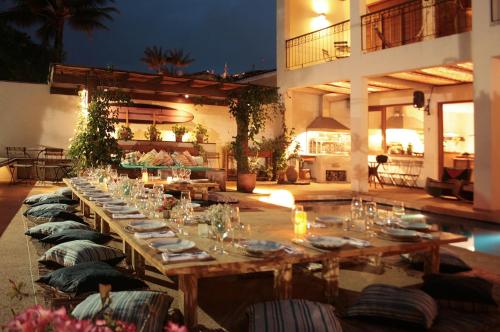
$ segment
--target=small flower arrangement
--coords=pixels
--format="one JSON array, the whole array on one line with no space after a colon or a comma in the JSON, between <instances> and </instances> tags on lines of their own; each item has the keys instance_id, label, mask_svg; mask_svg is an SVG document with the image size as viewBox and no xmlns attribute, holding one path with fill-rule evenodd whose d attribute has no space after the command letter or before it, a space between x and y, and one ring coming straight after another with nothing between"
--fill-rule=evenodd
<instances>
[{"instance_id":1,"label":"small flower arrangement","mask_svg":"<svg viewBox=\"0 0 500 332\"><path fill-rule=\"evenodd\" d=\"M126 126L121 126L118 131L117 134L118 139L127 141L133 139L133 133L130 127Z\"/></svg>"},{"instance_id":2,"label":"small flower arrangement","mask_svg":"<svg viewBox=\"0 0 500 332\"><path fill-rule=\"evenodd\" d=\"M159 130L157 128L155 124L153 124L149 126L145 134L146 139L150 140L151 141L161 141L161 134Z\"/></svg>"},{"instance_id":3,"label":"small flower arrangement","mask_svg":"<svg viewBox=\"0 0 500 332\"><path fill-rule=\"evenodd\" d=\"M182 142L182 139L183 135L187 132L187 128L184 126L178 125L174 125L172 128L173 133L175 134L176 140L178 142Z\"/></svg>"}]
</instances>

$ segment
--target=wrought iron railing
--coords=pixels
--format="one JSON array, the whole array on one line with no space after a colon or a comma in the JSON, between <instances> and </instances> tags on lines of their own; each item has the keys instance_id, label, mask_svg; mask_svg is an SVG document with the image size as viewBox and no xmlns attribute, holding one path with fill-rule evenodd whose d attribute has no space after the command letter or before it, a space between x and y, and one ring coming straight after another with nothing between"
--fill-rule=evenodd
<instances>
[{"instance_id":1,"label":"wrought iron railing","mask_svg":"<svg viewBox=\"0 0 500 332\"><path fill-rule=\"evenodd\" d=\"M290 39L286 41L286 68L291 69L300 68L305 66L334 60L350 56L350 21L345 21L325 28Z\"/></svg>"},{"instance_id":2,"label":"wrought iron railing","mask_svg":"<svg viewBox=\"0 0 500 332\"><path fill-rule=\"evenodd\" d=\"M490 5L491 11L491 21L496 23L500 23L500 0L491 0L491 7Z\"/></svg>"},{"instance_id":3,"label":"wrought iron railing","mask_svg":"<svg viewBox=\"0 0 500 332\"><path fill-rule=\"evenodd\" d=\"M361 17L362 25L362 45L364 51L370 52L382 49L394 47L417 42L428 39L432 39L449 35L470 31L472 26L472 15L471 0L436 0L426 5L422 0L414 0L405 3L370 13Z\"/></svg>"}]
</instances>

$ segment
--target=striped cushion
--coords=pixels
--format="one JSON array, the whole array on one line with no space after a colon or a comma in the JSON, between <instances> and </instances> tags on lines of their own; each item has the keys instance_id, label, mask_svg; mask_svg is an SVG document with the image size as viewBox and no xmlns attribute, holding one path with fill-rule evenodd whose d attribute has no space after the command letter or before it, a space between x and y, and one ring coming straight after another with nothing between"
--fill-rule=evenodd
<instances>
[{"instance_id":1,"label":"striped cushion","mask_svg":"<svg viewBox=\"0 0 500 332\"><path fill-rule=\"evenodd\" d=\"M27 230L25 234L34 238L39 239L57 232L63 231L69 229L75 229L90 230L90 227L82 223L70 220L65 221L57 222L50 222L35 226Z\"/></svg>"},{"instance_id":2,"label":"striped cushion","mask_svg":"<svg viewBox=\"0 0 500 332\"><path fill-rule=\"evenodd\" d=\"M121 292L113 292L111 295L111 301L110 310L112 319L128 322L136 325L137 331L150 332L163 332L163 327L167 321L169 307L173 299L164 293L149 291L123 291ZM88 297L73 310L72 315L78 319L93 319L96 314L102 308L100 294L93 294Z\"/></svg>"},{"instance_id":3,"label":"striped cushion","mask_svg":"<svg viewBox=\"0 0 500 332\"><path fill-rule=\"evenodd\" d=\"M46 193L44 194L40 194L32 195L26 198L23 202L24 204L31 205L39 202L52 197L55 197L62 196L56 193Z\"/></svg>"},{"instance_id":4,"label":"striped cushion","mask_svg":"<svg viewBox=\"0 0 500 332\"><path fill-rule=\"evenodd\" d=\"M83 262L100 261L104 261L113 264L115 264L122 260L125 256L121 251L114 248L96 244L88 240L76 240L59 244L49 249L40 257L39 261L45 263L55 263L64 266L72 266Z\"/></svg>"},{"instance_id":5,"label":"striped cushion","mask_svg":"<svg viewBox=\"0 0 500 332\"><path fill-rule=\"evenodd\" d=\"M28 208L24 213L24 216L32 216L36 217L43 214L48 211L61 211L72 212L75 210L73 206L65 204L58 203L55 203L51 204L45 204L32 207Z\"/></svg>"},{"instance_id":6,"label":"striped cushion","mask_svg":"<svg viewBox=\"0 0 500 332\"><path fill-rule=\"evenodd\" d=\"M78 204L78 201L64 196L52 196L54 197L50 197L38 202L31 205L32 207L41 206L39 205L58 204L74 205Z\"/></svg>"},{"instance_id":7,"label":"striped cushion","mask_svg":"<svg viewBox=\"0 0 500 332\"><path fill-rule=\"evenodd\" d=\"M438 308L434 299L421 290L413 289L408 289L382 284L376 284L368 286L364 289L354 305L348 309L347 317L371 317L398 321L425 327L427 329L431 327L438 313Z\"/></svg>"},{"instance_id":8,"label":"striped cushion","mask_svg":"<svg viewBox=\"0 0 500 332\"><path fill-rule=\"evenodd\" d=\"M293 299L295 300L284 300L260 303L250 306L247 310L249 317L249 331L277 331L288 332L295 331L299 332L313 331L317 332L324 331L338 332L342 330L339 322L335 316L333 307L331 305L303 300Z\"/></svg>"}]
</instances>

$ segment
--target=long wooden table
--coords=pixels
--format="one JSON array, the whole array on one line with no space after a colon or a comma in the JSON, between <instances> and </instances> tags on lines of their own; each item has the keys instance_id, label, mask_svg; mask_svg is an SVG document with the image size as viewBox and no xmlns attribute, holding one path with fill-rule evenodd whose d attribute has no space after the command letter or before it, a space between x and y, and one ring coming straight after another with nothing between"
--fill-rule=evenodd
<instances>
[{"instance_id":1,"label":"long wooden table","mask_svg":"<svg viewBox=\"0 0 500 332\"><path fill-rule=\"evenodd\" d=\"M105 233L112 231L122 238L124 251L139 277L144 275L146 263L154 267L163 274L169 276L178 276L179 284L186 325L191 326L197 323L198 283L199 278L269 271L274 272L274 291L277 298L285 299L291 297L292 287L292 268L294 264L321 261L323 266L322 275L325 280L325 295L329 298L335 297L338 290L339 266L340 260L363 256L380 256L422 251L426 253L425 266L425 273L439 272L439 245L465 241L465 237L445 232L433 233L440 236L434 240L422 240L418 242L397 242L376 238L369 239L374 246L363 248L347 247L332 251L323 251L296 246L290 241L293 236L293 227L289 219L289 210L254 212L241 212L241 221L251 226L253 239L273 240L297 248L298 254L287 254L266 258L256 258L247 256L241 253L231 253L227 255L213 255L216 260L208 261L182 262L165 264L158 253L147 245L150 240L139 240L126 231L125 227L131 220L113 220L110 215L76 190L67 179L63 181L73 190L74 197L79 198L84 215L89 216L92 210L95 216L96 228ZM215 242L210 239L197 237L197 227L187 227L190 236L185 237L194 241L199 249L206 250ZM347 232L326 228L317 230L317 234L324 234L364 238L364 233Z\"/></svg>"},{"instance_id":2,"label":"long wooden table","mask_svg":"<svg viewBox=\"0 0 500 332\"><path fill-rule=\"evenodd\" d=\"M187 182L169 182L165 180L151 180L145 183L146 186L152 186L156 184L160 184L164 186L165 189L176 190L184 191L182 190L190 191L193 200L198 193L203 201L208 199L208 194L209 190L214 189L219 189L219 184L210 181L204 182Z\"/></svg>"}]
</instances>

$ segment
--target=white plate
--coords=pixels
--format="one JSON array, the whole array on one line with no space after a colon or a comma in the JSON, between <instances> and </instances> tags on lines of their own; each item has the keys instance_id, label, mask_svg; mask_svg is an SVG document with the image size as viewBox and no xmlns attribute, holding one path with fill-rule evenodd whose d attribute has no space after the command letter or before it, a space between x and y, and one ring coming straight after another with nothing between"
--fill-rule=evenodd
<instances>
[{"instance_id":1,"label":"white plate","mask_svg":"<svg viewBox=\"0 0 500 332\"><path fill-rule=\"evenodd\" d=\"M151 231L163 228L167 225L164 222L156 220L145 220L143 221L137 221L131 222L127 225L132 231L139 232Z\"/></svg>"},{"instance_id":2,"label":"white plate","mask_svg":"<svg viewBox=\"0 0 500 332\"><path fill-rule=\"evenodd\" d=\"M113 199L109 201L106 201L103 205L104 208L114 206L124 205L125 203L125 202L119 199Z\"/></svg>"},{"instance_id":3,"label":"white plate","mask_svg":"<svg viewBox=\"0 0 500 332\"><path fill-rule=\"evenodd\" d=\"M149 243L149 246L158 251L163 252L173 252L173 253L186 251L195 247L195 242L188 240L176 238L170 238L166 239L156 240Z\"/></svg>"},{"instance_id":4,"label":"white plate","mask_svg":"<svg viewBox=\"0 0 500 332\"><path fill-rule=\"evenodd\" d=\"M108 194L104 193L98 193L100 194L96 194L88 195L89 199L89 200L94 201L98 199L106 198L110 198L112 197Z\"/></svg>"},{"instance_id":5,"label":"white plate","mask_svg":"<svg viewBox=\"0 0 500 332\"><path fill-rule=\"evenodd\" d=\"M421 230L419 231L426 230L430 230L432 226L428 224L424 223L419 223L404 221L404 220L398 223L398 225L402 228L410 230Z\"/></svg>"},{"instance_id":6,"label":"white plate","mask_svg":"<svg viewBox=\"0 0 500 332\"><path fill-rule=\"evenodd\" d=\"M248 240L241 243L243 247L248 253L261 255L264 254L270 254L275 253L284 249L284 246L278 242L265 240Z\"/></svg>"},{"instance_id":7,"label":"white plate","mask_svg":"<svg viewBox=\"0 0 500 332\"><path fill-rule=\"evenodd\" d=\"M127 206L115 205L113 206L111 206L105 207L105 210L111 213L127 214L138 213L139 211L135 208Z\"/></svg>"},{"instance_id":8,"label":"white plate","mask_svg":"<svg viewBox=\"0 0 500 332\"><path fill-rule=\"evenodd\" d=\"M396 238L414 238L419 237L419 233L413 230L402 229L396 228L386 228L381 231L385 234Z\"/></svg>"},{"instance_id":9,"label":"white plate","mask_svg":"<svg viewBox=\"0 0 500 332\"><path fill-rule=\"evenodd\" d=\"M334 225L343 224L344 220L344 218L337 216L329 215L325 215L327 216L320 216L316 217L315 221L320 223L327 224L332 224Z\"/></svg>"},{"instance_id":10,"label":"white plate","mask_svg":"<svg viewBox=\"0 0 500 332\"><path fill-rule=\"evenodd\" d=\"M322 249L336 249L341 247L345 245L348 241L345 239L339 237L329 236L310 236L305 239L309 242L309 243L315 247Z\"/></svg>"}]
</instances>

